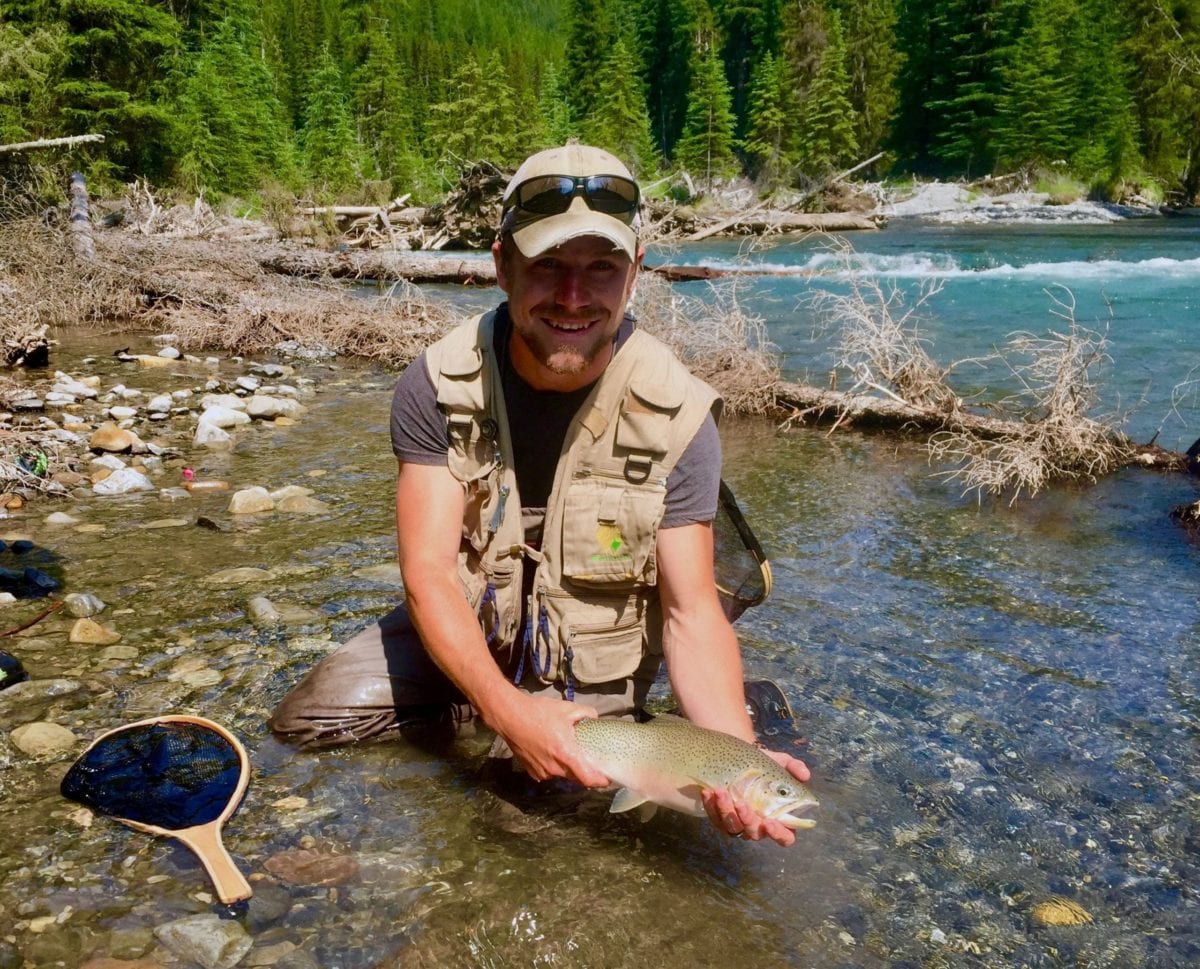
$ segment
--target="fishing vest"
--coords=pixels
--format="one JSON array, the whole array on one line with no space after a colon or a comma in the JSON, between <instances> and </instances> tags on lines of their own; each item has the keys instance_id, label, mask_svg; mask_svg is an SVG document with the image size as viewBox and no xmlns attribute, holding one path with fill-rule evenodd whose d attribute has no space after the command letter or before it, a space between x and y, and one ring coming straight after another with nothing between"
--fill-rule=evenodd
<instances>
[{"instance_id":1,"label":"fishing vest","mask_svg":"<svg viewBox=\"0 0 1200 969\"><path fill-rule=\"evenodd\" d=\"M499 365L493 342L494 310L466 322L426 350L427 366L449 429L448 467L465 489L465 513L457 567L467 600L478 616L489 647L495 652L520 650L515 682L532 672L542 684L560 684L570 700L576 685L605 683L633 675L648 656L661 657L661 617L657 591L656 534L664 512L667 477L708 414L718 412L719 398L706 384L691 375L664 344L638 328L622 345L577 412L566 433L547 505L540 549L526 544ZM523 570L527 559L536 568L529 602L522 608Z\"/></svg>"}]
</instances>

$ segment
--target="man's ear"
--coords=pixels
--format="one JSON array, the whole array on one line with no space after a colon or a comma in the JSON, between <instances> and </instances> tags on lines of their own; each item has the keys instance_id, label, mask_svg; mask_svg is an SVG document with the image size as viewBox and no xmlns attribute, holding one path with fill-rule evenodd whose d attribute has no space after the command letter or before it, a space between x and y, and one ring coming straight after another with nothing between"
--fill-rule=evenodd
<instances>
[{"instance_id":1,"label":"man's ear","mask_svg":"<svg viewBox=\"0 0 1200 969\"><path fill-rule=\"evenodd\" d=\"M505 268L505 256L501 241L498 239L493 242L491 249L495 267L498 286L507 294L509 291L507 274Z\"/></svg>"}]
</instances>

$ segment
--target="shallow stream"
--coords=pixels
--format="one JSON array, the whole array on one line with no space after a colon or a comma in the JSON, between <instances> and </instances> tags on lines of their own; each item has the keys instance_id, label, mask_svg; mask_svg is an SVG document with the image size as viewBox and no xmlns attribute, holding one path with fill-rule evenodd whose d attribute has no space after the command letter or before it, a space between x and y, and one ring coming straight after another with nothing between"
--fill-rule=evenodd
<instances>
[{"instance_id":1,"label":"shallow stream","mask_svg":"<svg viewBox=\"0 0 1200 969\"><path fill-rule=\"evenodd\" d=\"M1171 507L1198 498L1193 478L1126 471L1087 489L1060 488L1012 507L960 498L911 445L888 438L805 430L781 434L767 421L729 421L723 428L727 476L774 564L775 594L739 622L748 675L775 677L791 700L798 722L773 742L796 747L813 767L820 822L790 850L725 840L698 820L661 814L647 824L607 814L604 793L565 809L557 799L514 815L476 775L487 737L423 738L343 751L300 754L273 741L263 717L320 655L397 600L387 419L391 375L350 362L299 366L317 384L297 425L238 428L233 452L186 455L197 475L243 486L306 485L331 506L325 514L229 517L226 496L85 498L61 506L96 532L44 523L55 506L41 501L0 525L0 537L26 537L58 556L66 592L95 592L109 607L97 618L121 631L121 650L67 644L71 619L58 614L3 642L53 694L0 706L0 728L46 719L70 728L82 745L104 729L164 712L189 712L222 721L248 746L254 777L224 840L257 892L241 922L255 943L241 965L348 967L469 966L753 966L757 967L1040 966L1184 967L1200 964L1200 710L1196 672L1200 657L1200 547L1166 517ZM79 813L57 790L72 755L39 764L0 739L0 965L78 966L105 954L171 965L154 928L213 907L209 881L186 849ZM206 370L138 373L107 357L94 334L61 347L57 367L152 389L202 386ZM336 887L278 885L265 863L299 846L352 858L359 872ZM1056 895L1074 900L1093 920L1072 926L1041 925L1034 909ZM245 608L257 594L292 612L286 626L256 628ZM213 575L238 566L270 570L251 583L213 583ZM28 601L5 607L0 626L16 626L43 608ZM204 515L224 530L195 526ZM177 464L160 481L178 483Z\"/></svg>"}]
</instances>

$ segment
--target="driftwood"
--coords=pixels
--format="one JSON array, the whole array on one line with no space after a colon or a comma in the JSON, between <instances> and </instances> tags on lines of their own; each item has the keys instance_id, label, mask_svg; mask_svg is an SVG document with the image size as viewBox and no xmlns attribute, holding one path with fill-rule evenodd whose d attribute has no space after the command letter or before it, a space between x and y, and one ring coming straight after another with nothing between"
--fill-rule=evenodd
<instances>
[{"instance_id":1,"label":"driftwood","mask_svg":"<svg viewBox=\"0 0 1200 969\"><path fill-rule=\"evenodd\" d=\"M29 142L0 145L0 153L14 152L35 149L91 142L101 142L105 139L103 134L88 134L82 135L48 139L43 139Z\"/></svg>"},{"instance_id":2,"label":"driftwood","mask_svg":"<svg viewBox=\"0 0 1200 969\"><path fill-rule=\"evenodd\" d=\"M96 256L90 216L89 196L83 174L75 171L69 178L69 225L71 248L76 257L94 262Z\"/></svg>"},{"instance_id":3,"label":"driftwood","mask_svg":"<svg viewBox=\"0 0 1200 969\"><path fill-rule=\"evenodd\" d=\"M840 427L852 425L859 429L902 431L929 435L944 431L967 431L983 440L1020 439L1032 436L1036 431L1031 425L1017 421L990 417L962 410L953 413L914 406L899 399L863 394L852 394L793 383L779 383L775 393L776 407L786 417L783 427L806 424L830 424ZM1164 471L1187 471L1185 455L1151 444L1128 443L1128 464Z\"/></svg>"}]
</instances>

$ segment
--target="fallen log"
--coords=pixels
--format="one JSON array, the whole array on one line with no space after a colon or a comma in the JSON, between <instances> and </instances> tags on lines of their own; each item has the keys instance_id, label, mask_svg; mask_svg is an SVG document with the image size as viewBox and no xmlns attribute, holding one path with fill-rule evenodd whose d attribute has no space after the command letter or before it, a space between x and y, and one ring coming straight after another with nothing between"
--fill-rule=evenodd
<instances>
[{"instance_id":1,"label":"fallen log","mask_svg":"<svg viewBox=\"0 0 1200 969\"><path fill-rule=\"evenodd\" d=\"M89 197L83 173L75 172L70 175L69 186L69 237L72 250L77 257L93 262L96 256L90 217Z\"/></svg>"},{"instance_id":2,"label":"fallen log","mask_svg":"<svg viewBox=\"0 0 1200 969\"><path fill-rule=\"evenodd\" d=\"M4 153L51 147L93 142L103 142L105 136L101 134L86 134L83 135L44 139L20 143L14 143L6 145L0 145L0 153Z\"/></svg>"}]
</instances>

